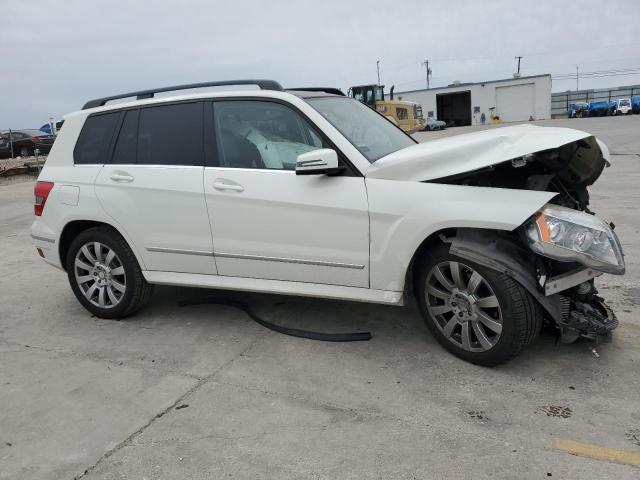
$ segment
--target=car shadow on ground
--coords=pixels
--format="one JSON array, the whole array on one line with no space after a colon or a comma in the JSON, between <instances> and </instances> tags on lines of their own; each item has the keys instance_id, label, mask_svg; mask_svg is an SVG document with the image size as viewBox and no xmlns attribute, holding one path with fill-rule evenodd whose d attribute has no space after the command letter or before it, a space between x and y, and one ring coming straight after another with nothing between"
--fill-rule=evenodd
<instances>
[{"instance_id":1,"label":"car shadow on ground","mask_svg":"<svg viewBox=\"0 0 640 480\"><path fill-rule=\"evenodd\" d=\"M372 350L380 353L381 358L391 349L404 352L403 357L428 355L430 361L447 365L453 363L475 369L484 368L468 364L449 353L440 345L426 327L414 303L401 307L334 300L220 290L158 286L148 307L125 322L138 326L152 325L156 328L161 317L161 324L187 322L214 337L218 327L230 328L241 325L252 332L268 336L271 342L295 343L302 345L327 342L290 337L268 330L254 322L245 312L229 306L205 303L197 305L179 306L180 301L195 301L213 298L219 298L248 304L263 319L280 325L305 330L335 333L359 332L370 331L373 338L368 342L343 343L339 348L340 353L351 349L357 352ZM534 342L517 357L505 364L492 369L518 376L536 372L551 365L561 365L569 361L572 373L581 364L585 371L598 364L598 360L592 351L593 346L591 342L581 340L573 344L561 344L554 328L545 327ZM613 344L603 344L596 347L601 357L606 358Z\"/></svg>"}]
</instances>

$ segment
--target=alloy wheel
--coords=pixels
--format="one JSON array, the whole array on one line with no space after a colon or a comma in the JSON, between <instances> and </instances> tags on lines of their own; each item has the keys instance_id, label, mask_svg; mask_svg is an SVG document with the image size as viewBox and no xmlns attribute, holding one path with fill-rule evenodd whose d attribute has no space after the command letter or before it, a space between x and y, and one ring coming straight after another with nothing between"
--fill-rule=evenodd
<instances>
[{"instance_id":1,"label":"alloy wheel","mask_svg":"<svg viewBox=\"0 0 640 480\"><path fill-rule=\"evenodd\" d=\"M98 242L90 242L83 245L76 253L74 267L75 279L80 290L90 303L100 308L112 308L120 303L126 291L126 280L124 266L114 251L105 244Z\"/></svg>"},{"instance_id":2,"label":"alloy wheel","mask_svg":"<svg viewBox=\"0 0 640 480\"><path fill-rule=\"evenodd\" d=\"M503 325L502 311L497 297L487 280L476 270L460 262L448 261L435 264L427 275L425 296L427 308L438 328L448 340L458 347L471 352L484 352L494 347L500 338Z\"/></svg>"}]
</instances>

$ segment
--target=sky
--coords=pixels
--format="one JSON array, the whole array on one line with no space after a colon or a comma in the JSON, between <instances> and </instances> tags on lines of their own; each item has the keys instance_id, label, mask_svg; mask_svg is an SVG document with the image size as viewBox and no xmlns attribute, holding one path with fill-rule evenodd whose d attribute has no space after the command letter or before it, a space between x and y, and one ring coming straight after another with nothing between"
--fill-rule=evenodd
<instances>
[{"instance_id":1,"label":"sky","mask_svg":"<svg viewBox=\"0 0 640 480\"><path fill-rule=\"evenodd\" d=\"M351 85L377 82L376 61L380 61L381 82L399 92L426 87L424 60L428 59L432 71L431 86L444 86L456 81L467 82L485 81L512 77L517 67L516 55L522 56L521 75L574 73L577 65L581 73L637 68L634 74L580 79L580 89L640 84L640 0L447 0L353 0L281 1L153 0L0 0L3 21L0 31L0 130L39 127L51 117L58 120L65 114L79 109L87 100L112 94L177 84L243 78L274 78L286 87L315 86L336 86L346 90ZM552 91L575 89L575 78L553 81Z\"/></svg>"}]
</instances>

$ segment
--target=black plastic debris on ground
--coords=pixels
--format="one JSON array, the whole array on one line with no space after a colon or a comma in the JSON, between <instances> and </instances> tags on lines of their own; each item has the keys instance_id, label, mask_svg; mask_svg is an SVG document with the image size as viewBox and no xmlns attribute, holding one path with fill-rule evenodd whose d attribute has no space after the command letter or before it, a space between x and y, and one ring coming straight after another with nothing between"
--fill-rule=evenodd
<instances>
[{"instance_id":1,"label":"black plastic debris on ground","mask_svg":"<svg viewBox=\"0 0 640 480\"><path fill-rule=\"evenodd\" d=\"M317 332L304 330L278 325L265 320L259 316L252 310L250 306L242 302L229 300L225 298L207 297L207 298L179 301L178 304L181 307L206 304L215 304L227 306L241 310L257 323L266 328L287 335L296 337L329 342L342 342L365 341L371 340L372 336L370 332L334 333Z\"/></svg>"}]
</instances>

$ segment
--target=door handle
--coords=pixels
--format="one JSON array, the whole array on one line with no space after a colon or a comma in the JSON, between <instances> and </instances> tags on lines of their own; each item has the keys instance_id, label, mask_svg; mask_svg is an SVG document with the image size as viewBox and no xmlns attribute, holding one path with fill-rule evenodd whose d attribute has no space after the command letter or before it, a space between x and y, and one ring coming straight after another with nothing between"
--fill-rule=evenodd
<instances>
[{"instance_id":1,"label":"door handle","mask_svg":"<svg viewBox=\"0 0 640 480\"><path fill-rule=\"evenodd\" d=\"M215 181L213 185L216 190L218 190L223 191L228 190L240 192L244 191L244 187L238 184L232 183L228 183L221 181Z\"/></svg>"},{"instance_id":2,"label":"door handle","mask_svg":"<svg viewBox=\"0 0 640 480\"><path fill-rule=\"evenodd\" d=\"M114 173L110 175L110 179L115 182L122 183L129 183L133 182L134 178L134 177L128 174L124 173Z\"/></svg>"}]
</instances>

